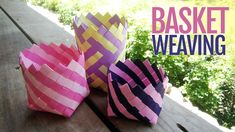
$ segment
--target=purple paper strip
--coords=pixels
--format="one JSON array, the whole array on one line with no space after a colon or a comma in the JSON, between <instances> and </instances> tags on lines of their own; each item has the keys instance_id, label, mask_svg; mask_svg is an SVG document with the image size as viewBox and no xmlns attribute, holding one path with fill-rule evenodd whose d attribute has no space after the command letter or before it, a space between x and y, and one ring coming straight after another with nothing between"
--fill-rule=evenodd
<instances>
[{"instance_id":1,"label":"purple paper strip","mask_svg":"<svg viewBox=\"0 0 235 132\"><path fill-rule=\"evenodd\" d=\"M116 13L109 21L111 24L117 23L119 25L121 21L120 20L120 19L117 15Z\"/></svg>"},{"instance_id":2,"label":"purple paper strip","mask_svg":"<svg viewBox=\"0 0 235 132\"><path fill-rule=\"evenodd\" d=\"M97 19L96 20L96 16L95 18L91 13L88 13L86 17L88 18L86 19L88 19L94 23L97 27L99 27L103 24Z\"/></svg>"},{"instance_id":3,"label":"purple paper strip","mask_svg":"<svg viewBox=\"0 0 235 132\"><path fill-rule=\"evenodd\" d=\"M101 25L98 31L101 35L104 35L108 30L102 25Z\"/></svg>"}]
</instances>

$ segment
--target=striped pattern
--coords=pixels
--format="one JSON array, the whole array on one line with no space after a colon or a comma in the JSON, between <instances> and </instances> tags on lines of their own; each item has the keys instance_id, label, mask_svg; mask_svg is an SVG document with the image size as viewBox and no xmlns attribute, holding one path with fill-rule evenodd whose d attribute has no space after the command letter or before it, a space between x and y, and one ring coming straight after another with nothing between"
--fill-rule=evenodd
<instances>
[{"instance_id":1,"label":"striped pattern","mask_svg":"<svg viewBox=\"0 0 235 132\"><path fill-rule=\"evenodd\" d=\"M85 70L84 66L85 64L84 55L73 46L68 47L63 44L59 46L52 43L48 45L42 43L39 45L33 45L30 49L26 49L20 53L19 60L26 86L28 98L28 107L35 110L49 112L61 115L67 117L71 116L78 106L89 93L90 91L87 84Z\"/></svg>"},{"instance_id":2,"label":"striped pattern","mask_svg":"<svg viewBox=\"0 0 235 132\"><path fill-rule=\"evenodd\" d=\"M82 15L78 17L75 16L73 25L75 33L76 41L79 48L84 52L87 76L89 86L102 89L102 90L107 92L107 72L109 67L112 63L116 63L119 60L125 59L125 45L127 33L127 22L125 18L121 18L117 15L113 16L107 13L107 14L102 15L98 13L94 15L89 12L86 16Z\"/></svg>"},{"instance_id":3,"label":"striped pattern","mask_svg":"<svg viewBox=\"0 0 235 132\"><path fill-rule=\"evenodd\" d=\"M107 110L108 116L116 116L135 120L139 120L147 123L156 124L159 115L162 107L163 97L166 86L167 88L168 79L164 72L162 68L158 69L155 65L151 65L149 61L147 60L143 62L139 61L134 62L127 60L124 62L119 61L116 65L112 64L109 69L108 78L109 91L108 100L108 105Z\"/></svg>"}]
</instances>

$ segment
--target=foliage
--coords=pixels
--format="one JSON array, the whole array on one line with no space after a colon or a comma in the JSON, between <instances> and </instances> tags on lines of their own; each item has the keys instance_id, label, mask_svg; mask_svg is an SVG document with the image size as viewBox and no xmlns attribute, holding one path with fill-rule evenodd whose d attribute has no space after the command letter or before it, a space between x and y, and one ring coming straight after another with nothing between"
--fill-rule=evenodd
<instances>
[{"instance_id":1,"label":"foliage","mask_svg":"<svg viewBox=\"0 0 235 132\"><path fill-rule=\"evenodd\" d=\"M219 92L216 88L210 87L209 83L214 81L216 78L214 77L222 71L215 66L217 62L216 61L213 55L209 57L203 57L199 58L194 62L190 62L189 71L184 79L185 83L185 87L187 94L187 95L194 105L198 106L199 108L200 109L205 111L211 114L214 114L216 109L217 109L220 98Z\"/></svg>"},{"instance_id":2,"label":"foliage","mask_svg":"<svg viewBox=\"0 0 235 132\"><path fill-rule=\"evenodd\" d=\"M54 11L55 12L59 11L59 5L60 7L59 3L60 5L60 0L46 0L44 5L42 5L48 8L48 9Z\"/></svg>"},{"instance_id":3,"label":"foliage","mask_svg":"<svg viewBox=\"0 0 235 132\"><path fill-rule=\"evenodd\" d=\"M235 122L235 88L234 81L235 83L235 72L231 74L228 73L228 75L225 80L221 83L218 89L221 91L221 102L219 102L219 106L215 114L215 117L217 117L219 123L222 124L227 127L231 127L234 126Z\"/></svg>"},{"instance_id":4,"label":"foliage","mask_svg":"<svg viewBox=\"0 0 235 132\"><path fill-rule=\"evenodd\" d=\"M49 9L50 10L55 11L53 12L57 12L59 9L60 0L29 0L33 5L37 5L42 6Z\"/></svg>"},{"instance_id":5,"label":"foliage","mask_svg":"<svg viewBox=\"0 0 235 132\"><path fill-rule=\"evenodd\" d=\"M33 5L37 5L42 6L45 2L47 0L29 0L29 3L30 1Z\"/></svg>"},{"instance_id":6,"label":"foliage","mask_svg":"<svg viewBox=\"0 0 235 132\"><path fill-rule=\"evenodd\" d=\"M62 22L64 23L62 24L71 25L71 23L72 19L75 14L73 11L74 10L63 8L59 10L59 15L60 13L59 17L59 21Z\"/></svg>"}]
</instances>

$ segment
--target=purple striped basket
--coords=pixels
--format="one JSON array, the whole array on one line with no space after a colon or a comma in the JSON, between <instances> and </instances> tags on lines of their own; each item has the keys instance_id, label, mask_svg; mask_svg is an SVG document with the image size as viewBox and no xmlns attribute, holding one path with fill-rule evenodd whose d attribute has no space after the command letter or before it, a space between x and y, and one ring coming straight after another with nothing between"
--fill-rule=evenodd
<instances>
[{"instance_id":1,"label":"purple striped basket","mask_svg":"<svg viewBox=\"0 0 235 132\"><path fill-rule=\"evenodd\" d=\"M43 43L38 46L34 44L31 48L27 49L20 53L19 60L25 82L27 92L28 100L28 107L33 110L50 112L61 115L67 117L71 116L78 106L89 93L90 91L87 84L85 71L84 67L85 63L84 60L84 55L74 47L68 47L62 44L58 46L52 43L48 45Z\"/></svg>"},{"instance_id":2,"label":"purple striped basket","mask_svg":"<svg viewBox=\"0 0 235 132\"><path fill-rule=\"evenodd\" d=\"M168 79L164 72L162 68L158 69L155 65L151 65L149 61L147 60L143 62L139 61L133 62L127 59L124 63L120 61L116 64L112 64L109 69L108 80L109 90L108 97L108 105L107 110L108 116L114 116L137 120L153 124L156 124L162 107L164 93L166 86L167 88Z\"/></svg>"},{"instance_id":3,"label":"purple striped basket","mask_svg":"<svg viewBox=\"0 0 235 132\"><path fill-rule=\"evenodd\" d=\"M85 16L81 15L80 17L75 16L73 25L75 33L76 41L79 48L84 52L85 58L86 70L88 82L89 86L102 89L102 90L107 92L107 72L109 67L112 63L116 63L119 60L124 60L125 56L125 46L127 34L127 22L124 17L120 18L117 14L113 16L107 13L103 15L99 13L95 14L95 15L89 13Z\"/></svg>"}]
</instances>

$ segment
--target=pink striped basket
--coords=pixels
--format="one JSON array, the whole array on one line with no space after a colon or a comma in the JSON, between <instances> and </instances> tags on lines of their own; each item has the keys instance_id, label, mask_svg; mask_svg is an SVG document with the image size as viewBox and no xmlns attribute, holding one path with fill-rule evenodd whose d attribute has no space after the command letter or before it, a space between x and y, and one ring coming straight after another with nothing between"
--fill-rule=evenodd
<instances>
[{"instance_id":1,"label":"pink striped basket","mask_svg":"<svg viewBox=\"0 0 235 132\"><path fill-rule=\"evenodd\" d=\"M115 64L112 64L109 69L108 78L109 91L108 96L108 105L107 110L108 116L116 116L130 119L137 120L152 124L156 124L160 113L162 108L163 99L165 88L167 87L168 79L161 67L158 69L155 65L151 65L149 61L147 60L143 62L141 61L137 61L133 62L127 59L124 63L120 61Z\"/></svg>"},{"instance_id":2,"label":"pink striped basket","mask_svg":"<svg viewBox=\"0 0 235 132\"><path fill-rule=\"evenodd\" d=\"M89 93L90 91L86 80L86 76L84 67L85 63L84 56L78 49L72 46L68 47L63 44L59 45L59 46L53 43L47 44L42 43L39 45L34 44L31 48L27 49L20 53L19 60L26 86L28 99L28 107L33 110L50 112L61 115L67 117L71 116L78 106Z\"/></svg>"}]
</instances>

